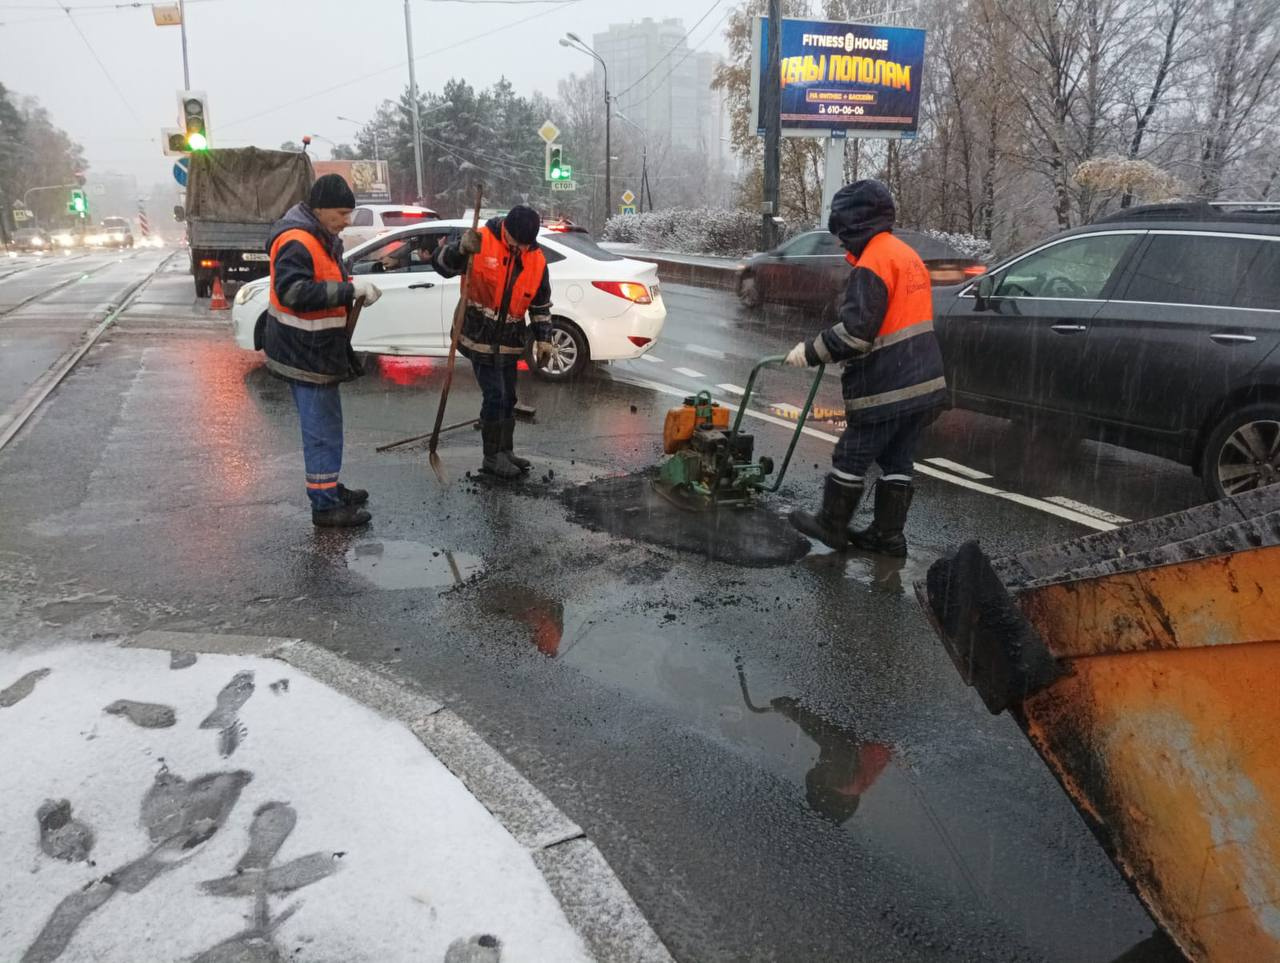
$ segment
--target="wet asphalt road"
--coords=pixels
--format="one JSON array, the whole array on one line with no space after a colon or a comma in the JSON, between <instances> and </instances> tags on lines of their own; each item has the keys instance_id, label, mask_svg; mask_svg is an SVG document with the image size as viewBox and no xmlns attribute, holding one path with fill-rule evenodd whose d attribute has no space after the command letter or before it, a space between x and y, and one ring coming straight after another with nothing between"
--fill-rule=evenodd
<instances>
[{"instance_id":1,"label":"wet asphalt road","mask_svg":"<svg viewBox=\"0 0 1280 963\"><path fill-rule=\"evenodd\" d=\"M663 412L683 391L744 384L753 359L783 352L800 333L783 317L744 320L722 292L669 287L670 317L650 360L603 367L570 386L521 378L522 398L538 407L537 425L519 426L517 446L537 462L533 476L509 491L466 477L479 460L474 432L444 436L447 485L440 485L421 451L375 454L375 446L429 429L444 365L418 359L373 359L369 377L346 387L346 482L372 489L375 524L367 532L315 532L304 503L296 418L286 388L231 342L226 322L193 302L180 256L142 292L0 457L0 635L12 642L114 637L144 629L200 630L308 638L419 683L455 707L591 835L679 960L1112 960L1147 936L1153 926L1014 724L991 716L962 684L910 593L936 555L975 533L994 554L1085 534L1084 511L1138 519L1200 500L1196 481L1179 467L1088 443L1049 450L1034 446L1002 422L951 412L935 425L920 455L937 470L921 479L904 564L816 551L788 568L748 568L626 541L569 522L559 496L567 486L646 467L658 460ZM804 373L768 373L753 408L759 451L781 457L788 437L789 406L803 403ZM814 500L831 443L805 435L774 510ZM86 329L113 294L35 313L55 329ZM0 319L0 338L34 338L35 309L44 299ZM103 270L113 284L139 280L161 254L134 257ZM449 411L468 416L479 394L465 369L456 381ZM53 265L0 281L0 312ZM838 380L825 379L819 405L837 408ZM47 355L17 350L36 369Z\"/></svg>"}]
</instances>

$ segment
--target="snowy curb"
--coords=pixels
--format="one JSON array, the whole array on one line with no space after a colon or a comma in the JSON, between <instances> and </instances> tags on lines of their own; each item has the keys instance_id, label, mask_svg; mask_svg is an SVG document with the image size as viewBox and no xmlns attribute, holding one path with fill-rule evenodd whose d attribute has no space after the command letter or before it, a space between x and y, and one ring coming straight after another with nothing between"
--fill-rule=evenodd
<instances>
[{"instance_id":1,"label":"snowy curb","mask_svg":"<svg viewBox=\"0 0 1280 963\"><path fill-rule=\"evenodd\" d=\"M148 630L121 643L122 647L154 649L183 653L253 656L280 660L383 716L404 724L530 854L567 918L593 956L603 963L673 963L672 957L598 849L585 836L584 832L463 720L437 700L398 681L301 639Z\"/></svg>"}]
</instances>

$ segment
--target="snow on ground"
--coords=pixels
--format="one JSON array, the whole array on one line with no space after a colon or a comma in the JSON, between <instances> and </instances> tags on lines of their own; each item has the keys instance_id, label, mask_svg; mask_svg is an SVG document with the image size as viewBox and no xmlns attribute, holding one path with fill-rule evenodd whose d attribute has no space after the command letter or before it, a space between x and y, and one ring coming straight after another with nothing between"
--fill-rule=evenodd
<instances>
[{"instance_id":1,"label":"snow on ground","mask_svg":"<svg viewBox=\"0 0 1280 963\"><path fill-rule=\"evenodd\" d=\"M4 958L112 961L275 959L340 961L445 961L450 944L487 935L498 938L503 962L586 960L586 952L527 852L407 730L273 659L202 655L189 667L172 669L169 652L97 645L17 649L0 654L0 941ZM49 855L75 833L80 844L92 833L88 862L66 862ZM46 800L69 800L73 824L48 815L44 850L37 812ZM120 700L171 707L177 721L166 728L167 713L108 707ZM50 672L13 689L12 684L40 668ZM242 943L200 956L237 935ZM251 946L267 955L231 956Z\"/></svg>"}]
</instances>

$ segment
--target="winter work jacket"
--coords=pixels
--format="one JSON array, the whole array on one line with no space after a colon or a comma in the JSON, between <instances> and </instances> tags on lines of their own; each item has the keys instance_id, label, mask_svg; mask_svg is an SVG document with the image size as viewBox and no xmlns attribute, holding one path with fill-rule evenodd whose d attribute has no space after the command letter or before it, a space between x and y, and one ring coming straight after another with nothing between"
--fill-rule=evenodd
<instances>
[{"instance_id":1,"label":"winter work jacket","mask_svg":"<svg viewBox=\"0 0 1280 963\"><path fill-rule=\"evenodd\" d=\"M931 282L927 269L914 249L891 234L894 212L892 197L878 182L860 182L842 190L833 203L830 226L848 250L846 258L852 266L845 297L837 312L838 322L805 344L808 364L845 362L842 384L848 422L875 422L939 408L946 404L946 385L940 348L934 333Z\"/></svg>"},{"instance_id":2,"label":"winter work jacket","mask_svg":"<svg viewBox=\"0 0 1280 963\"><path fill-rule=\"evenodd\" d=\"M482 245L480 252L473 257L459 347L464 356L481 363L514 364L525 351L528 332L524 317L528 313L534 341L548 341L551 336L551 303L549 278L544 254L536 244L522 253L516 253L502 239L502 218L492 218L480 230ZM438 248L434 261L437 270L446 278L460 274L466 266L466 258L459 249L460 240Z\"/></svg>"},{"instance_id":3,"label":"winter work jacket","mask_svg":"<svg viewBox=\"0 0 1280 963\"><path fill-rule=\"evenodd\" d=\"M305 204L295 205L274 225L268 243L271 278L269 306L260 319L263 346L269 370L288 380L312 384L333 384L355 377L361 372L345 330L347 314L355 293L343 266L341 240L325 230Z\"/></svg>"}]
</instances>

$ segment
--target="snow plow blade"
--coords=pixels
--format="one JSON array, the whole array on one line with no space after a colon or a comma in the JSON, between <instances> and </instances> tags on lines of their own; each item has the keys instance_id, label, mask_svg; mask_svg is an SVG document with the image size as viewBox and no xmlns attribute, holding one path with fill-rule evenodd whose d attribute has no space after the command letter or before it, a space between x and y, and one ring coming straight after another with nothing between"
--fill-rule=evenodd
<instances>
[{"instance_id":1,"label":"snow plow blade","mask_svg":"<svg viewBox=\"0 0 1280 963\"><path fill-rule=\"evenodd\" d=\"M1009 710L1149 911L1191 960L1280 960L1280 600L1280 485L1012 557L990 560L973 541L933 564L916 593L965 681L975 688L993 714Z\"/></svg>"}]
</instances>

